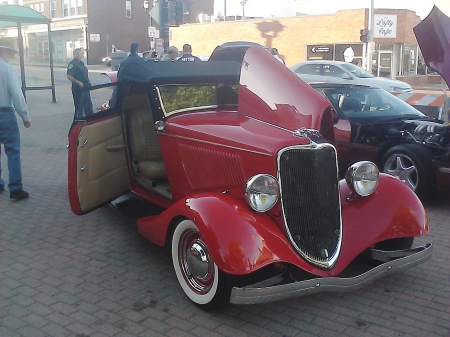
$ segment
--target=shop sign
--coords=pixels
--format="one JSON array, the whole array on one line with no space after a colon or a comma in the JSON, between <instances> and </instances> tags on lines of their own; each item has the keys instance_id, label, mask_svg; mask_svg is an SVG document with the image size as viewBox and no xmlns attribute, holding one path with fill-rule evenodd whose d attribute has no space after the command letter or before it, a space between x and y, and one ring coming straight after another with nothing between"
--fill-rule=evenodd
<instances>
[{"instance_id":1,"label":"shop sign","mask_svg":"<svg viewBox=\"0 0 450 337\"><path fill-rule=\"evenodd\" d=\"M374 17L374 32L373 38L396 38L397 22L397 15L393 15L375 14Z\"/></svg>"}]
</instances>

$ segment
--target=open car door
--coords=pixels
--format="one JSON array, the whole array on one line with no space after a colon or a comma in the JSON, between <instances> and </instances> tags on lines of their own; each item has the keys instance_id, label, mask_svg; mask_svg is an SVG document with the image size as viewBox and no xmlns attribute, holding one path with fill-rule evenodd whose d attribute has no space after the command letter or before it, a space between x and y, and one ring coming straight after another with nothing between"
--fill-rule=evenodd
<instances>
[{"instance_id":1,"label":"open car door","mask_svg":"<svg viewBox=\"0 0 450 337\"><path fill-rule=\"evenodd\" d=\"M130 181L125 140L123 132L123 114L108 106L112 96L113 88L112 84L93 87L85 94L90 94L93 110L88 112L76 111L73 125L69 133L68 164L68 178L69 198L72 210L77 215L84 214L106 203L115 199L130 189Z\"/></svg>"}]
</instances>

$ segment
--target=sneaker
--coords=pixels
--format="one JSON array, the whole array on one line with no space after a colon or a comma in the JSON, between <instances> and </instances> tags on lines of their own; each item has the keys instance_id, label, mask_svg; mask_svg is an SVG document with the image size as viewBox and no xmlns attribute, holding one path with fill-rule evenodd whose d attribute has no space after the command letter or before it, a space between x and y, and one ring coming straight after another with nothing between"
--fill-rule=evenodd
<instances>
[{"instance_id":1,"label":"sneaker","mask_svg":"<svg viewBox=\"0 0 450 337\"><path fill-rule=\"evenodd\" d=\"M10 192L10 198L13 199L18 199L18 200L27 198L29 197L29 193L25 191L21 188L20 189L12 190Z\"/></svg>"},{"instance_id":2,"label":"sneaker","mask_svg":"<svg viewBox=\"0 0 450 337\"><path fill-rule=\"evenodd\" d=\"M0 185L0 192L3 192L5 190L4 185Z\"/></svg>"}]
</instances>

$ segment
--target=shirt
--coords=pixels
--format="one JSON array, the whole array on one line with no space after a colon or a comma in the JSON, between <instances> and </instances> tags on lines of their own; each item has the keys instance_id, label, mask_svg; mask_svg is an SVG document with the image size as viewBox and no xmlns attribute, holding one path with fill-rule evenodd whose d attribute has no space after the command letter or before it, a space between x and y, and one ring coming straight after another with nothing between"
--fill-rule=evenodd
<instances>
[{"instance_id":1,"label":"shirt","mask_svg":"<svg viewBox=\"0 0 450 337\"><path fill-rule=\"evenodd\" d=\"M129 55L124 59L120 62L119 69L125 65L129 63L137 62L140 63L144 63L147 61L143 59L143 58L136 54L132 53Z\"/></svg>"},{"instance_id":2,"label":"shirt","mask_svg":"<svg viewBox=\"0 0 450 337\"><path fill-rule=\"evenodd\" d=\"M28 108L25 100L16 74L12 66L6 62L0 57L0 107L7 108L14 108L20 116L25 123L31 121L29 117L27 112Z\"/></svg>"},{"instance_id":3,"label":"shirt","mask_svg":"<svg viewBox=\"0 0 450 337\"><path fill-rule=\"evenodd\" d=\"M191 54L184 54L176 61L185 62L190 62L201 61L198 57L194 56Z\"/></svg>"},{"instance_id":4,"label":"shirt","mask_svg":"<svg viewBox=\"0 0 450 337\"><path fill-rule=\"evenodd\" d=\"M85 62L74 59L68 64L67 70L67 74L72 76L73 77L77 80L81 82L85 85L90 83L90 81L88 75L88 70L84 64L84 63ZM77 83L72 82L72 86L77 88L78 87L81 89Z\"/></svg>"}]
</instances>

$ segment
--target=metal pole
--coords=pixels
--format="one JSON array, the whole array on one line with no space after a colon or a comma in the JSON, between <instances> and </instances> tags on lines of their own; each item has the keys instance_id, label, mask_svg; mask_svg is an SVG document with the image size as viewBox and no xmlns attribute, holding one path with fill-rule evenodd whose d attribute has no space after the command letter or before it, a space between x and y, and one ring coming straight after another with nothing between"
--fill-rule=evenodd
<instances>
[{"instance_id":1,"label":"metal pole","mask_svg":"<svg viewBox=\"0 0 450 337\"><path fill-rule=\"evenodd\" d=\"M224 21L226 21L226 11L227 7L226 0L224 0Z\"/></svg>"},{"instance_id":2,"label":"metal pole","mask_svg":"<svg viewBox=\"0 0 450 337\"><path fill-rule=\"evenodd\" d=\"M164 38L164 52L168 52L167 51L169 47L169 17L168 19L169 0L160 0L161 2L160 11L160 15L161 23L160 38Z\"/></svg>"},{"instance_id":3,"label":"metal pole","mask_svg":"<svg viewBox=\"0 0 450 337\"><path fill-rule=\"evenodd\" d=\"M17 25L18 32L19 52L20 67L21 75L22 91L25 99L26 101L26 81L25 77L24 56L24 50L22 32L21 22L18 22Z\"/></svg>"},{"instance_id":4,"label":"metal pole","mask_svg":"<svg viewBox=\"0 0 450 337\"><path fill-rule=\"evenodd\" d=\"M373 44L374 16L374 0L369 0L372 2L370 3L369 16L368 27L369 31L367 47L367 68L366 70L370 73L372 73L372 60Z\"/></svg>"},{"instance_id":5,"label":"metal pole","mask_svg":"<svg viewBox=\"0 0 450 337\"><path fill-rule=\"evenodd\" d=\"M52 100L53 103L57 103L56 102L55 86L54 75L53 60L53 56L52 49L53 51L51 36L51 30L50 23L47 24L48 28L48 34L49 52L50 70L51 80Z\"/></svg>"}]
</instances>

